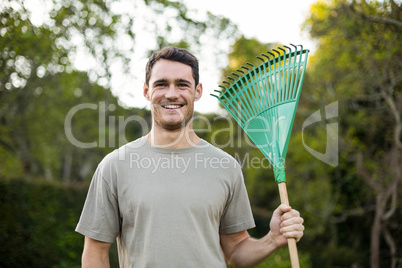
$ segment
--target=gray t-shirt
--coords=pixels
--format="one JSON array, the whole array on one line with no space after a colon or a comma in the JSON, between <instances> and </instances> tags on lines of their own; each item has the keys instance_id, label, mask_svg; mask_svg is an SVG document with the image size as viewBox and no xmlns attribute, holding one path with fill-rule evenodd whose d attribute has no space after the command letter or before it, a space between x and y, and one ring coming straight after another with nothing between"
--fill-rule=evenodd
<instances>
[{"instance_id":1,"label":"gray t-shirt","mask_svg":"<svg viewBox=\"0 0 402 268\"><path fill-rule=\"evenodd\" d=\"M91 238L102 241L112 243L117 239L120 267L226 267L220 244L219 235L242 231L255 226L240 166L233 157L203 140L195 146L181 149L166 149L153 146L143 137L108 154L99 165L94 175L76 231Z\"/></svg>"}]
</instances>

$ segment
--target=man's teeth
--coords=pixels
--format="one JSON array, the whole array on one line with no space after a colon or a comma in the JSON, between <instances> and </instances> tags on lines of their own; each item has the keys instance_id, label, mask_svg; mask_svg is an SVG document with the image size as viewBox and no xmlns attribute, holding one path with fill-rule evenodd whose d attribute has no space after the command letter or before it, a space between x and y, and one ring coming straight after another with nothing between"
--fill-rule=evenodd
<instances>
[{"instance_id":1,"label":"man's teeth","mask_svg":"<svg viewBox=\"0 0 402 268\"><path fill-rule=\"evenodd\" d=\"M167 109L177 109L181 108L181 105L164 105L163 107Z\"/></svg>"}]
</instances>

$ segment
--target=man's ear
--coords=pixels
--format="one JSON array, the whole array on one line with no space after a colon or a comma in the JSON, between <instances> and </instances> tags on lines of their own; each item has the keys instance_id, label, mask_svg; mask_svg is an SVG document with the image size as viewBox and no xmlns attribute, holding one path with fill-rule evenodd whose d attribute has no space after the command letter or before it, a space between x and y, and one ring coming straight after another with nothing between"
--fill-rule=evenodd
<instances>
[{"instance_id":1,"label":"man's ear","mask_svg":"<svg viewBox=\"0 0 402 268\"><path fill-rule=\"evenodd\" d=\"M146 83L145 81L144 83L143 90L143 94L145 98L149 101L150 101L149 92L149 87Z\"/></svg>"},{"instance_id":2,"label":"man's ear","mask_svg":"<svg viewBox=\"0 0 402 268\"><path fill-rule=\"evenodd\" d=\"M201 98L203 91L202 83L198 83L198 84L195 89L195 101L197 101Z\"/></svg>"}]
</instances>

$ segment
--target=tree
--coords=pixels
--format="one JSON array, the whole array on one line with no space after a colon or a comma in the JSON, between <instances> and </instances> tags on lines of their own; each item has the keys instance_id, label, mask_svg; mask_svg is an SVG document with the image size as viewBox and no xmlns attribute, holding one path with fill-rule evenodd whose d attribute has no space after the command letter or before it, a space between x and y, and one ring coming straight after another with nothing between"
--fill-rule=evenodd
<instances>
[{"instance_id":1,"label":"tree","mask_svg":"<svg viewBox=\"0 0 402 268\"><path fill-rule=\"evenodd\" d=\"M231 51L228 55L228 63L227 67L222 70L222 79L226 80L227 76L232 76L232 72L236 72L236 71L240 66L245 64L247 61L253 64L257 65L262 62L255 57L259 55L278 46L277 44L273 43L262 43L255 38L248 39L242 35L235 41L231 47Z\"/></svg>"},{"instance_id":2,"label":"tree","mask_svg":"<svg viewBox=\"0 0 402 268\"><path fill-rule=\"evenodd\" d=\"M318 40L318 48L312 60L315 69L310 73L315 85L315 96L321 100L325 92L329 92L340 101L341 107L340 113L342 134L341 150L350 166L345 166L348 177L355 181L355 196L343 200L345 206L336 219L340 222L346 220L352 216L362 216L366 213L373 212L370 234L370 262L372 268L380 267L380 259L383 264L389 255L391 268L397 266L397 243L393 223L397 221L396 212L401 209L397 202L402 198L398 194L402 178L401 165L401 154L402 148L401 137L402 131L401 112L402 102L401 89L402 75L401 4L394 1L353 1L333 0L314 4L311 9L311 15L305 23L312 37ZM381 257L381 242L383 238L389 249L389 254Z\"/></svg>"},{"instance_id":3,"label":"tree","mask_svg":"<svg viewBox=\"0 0 402 268\"><path fill-rule=\"evenodd\" d=\"M134 1L122 6L122 1L84 0L46 0L47 16L40 25L32 23L30 11L23 0L7 0L0 8L0 143L1 161L7 164L0 171L1 177L43 177L51 180L54 174L68 182L72 177L81 180L89 175L87 169L92 170L101 156L120 145L116 142L98 144L96 148L89 149L79 148L68 141L64 125L68 113L79 105L90 103L98 106L84 110L86 116L75 116L73 122L75 134L88 142L96 140L111 133L115 135L119 117L125 115L139 115L147 117L147 113L140 109L125 110L118 104L123 102L111 94L114 90L112 83L117 70L120 78L126 76L136 76L131 67L142 52L136 44L139 28L133 26L144 24L151 36L151 41L145 50L153 51L167 45L175 45L200 50L203 45L202 40L207 38L212 42L220 37L231 39L235 35L236 27L227 19L208 13L204 20L190 17L191 13L181 1ZM121 135L125 136L125 130L132 131L131 138L140 134L138 124L121 130ZM223 51L221 47L213 52L218 55ZM86 63L89 67L84 68L81 63ZM72 170L76 165L81 168Z\"/></svg>"}]
</instances>

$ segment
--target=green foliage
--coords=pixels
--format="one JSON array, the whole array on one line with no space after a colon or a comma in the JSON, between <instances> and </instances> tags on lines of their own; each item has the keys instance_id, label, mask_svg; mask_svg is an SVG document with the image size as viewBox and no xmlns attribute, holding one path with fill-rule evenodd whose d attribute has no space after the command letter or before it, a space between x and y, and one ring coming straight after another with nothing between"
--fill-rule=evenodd
<instances>
[{"instance_id":1,"label":"green foliage","mask_svg":"<svg viewBox=\"0 0 402 268\"><path fill-rule=\"evenodd\" d=\"M0 229L2 243L0 247L0 267L79 267L84 238L79 234L74 232L86 194L86 189L59 187L61 186L38 183L29 183L19 180L0 181L1 192L0 203L2 214Z\"/></svg>"},{"instance_id":2,"label":"green foliage","mask_svg":"<svg viewBox=\"0 0 402 268\"><path fill-rule=\"evenodd\" d=\"M392 243L401 243L396 239L380 240L381 233L398 231L390 226L396 223L396 214L400 213L400 205L391 205L391 200L402 200L397 193L398 184L401 180L400 172L401 154L400 138L401 114L401 60L402 54L401 45L400 4L393 1L320 1L311 6L311 14L306 21L306 26L310 33L318 41L318 47L311 59L309 72L310 78L307 89L311 95L308 104L328 103L339 100L339 149L341 153L339 165L327 181L330 185L332 202L326 211L329 227L332 234L331 242L326 247L327 254L320 260L335 267L342 267L355 263L364 266L378 267L380 259L381 267L385 267L392 258L386 252L393 249ZM384 216L387 210L390 216L385 220ZM342 262L337 256L343 255ZM392 195L385 192L395 191ZM318 138L324 135L314 135ZM345 254L349 251L354 254Z\"/></svg>"},{"instance_id":3,"label":"green foliage","mask_svg":"<svg viewBox=\"0 0 402 268\"><path fill-rule=\"evenodd\" d=\"M277 45L273 43L260 43L257 39L253 38L249 39L243 36L239 37L241 38L236 39L235 43L231 47L231 51L228 56L229 62L227 67L222 70L222 79L225 80L227 76L231 76L231 73L236 71L239 67L247 62L249 62L257 66L262 62L255 57L273 48L277 47Z\"/></svg>"},{"instance_id":4,"label":"green foliage","mask_svg":"<svg viewBox=\"0 0 402 268\"><path fill-rule=\"evenodd\" d=\"M291 267L290 259L288 249L286 248L281 248L275 252L263 263L255 267L258 268L268 268L272 267L279 268L286 268ZM299 259L300 267L307 268L308 268L312 267L309 255L302 252L298 252L299 254Z\"/></svg>"},{"instance_id":5,"label":"green foliage","mask_svg":"<svg viewBox=\"0 0 402 268\"><path fill-rule=\"evenodd\" d=\"M201 46L200 38L216 39L227 35L227 40L231 40L237 31L235 26L225 18L207 14L208 19L202 20L193 19L190 12L183 3L172 1L145 1L146 6L136 2L134 9L119 9L120 1L111 1L53 0L48 3L48 16L40 25L32 23L25 2L20 0L8 0L0 8L0 148L2 165L0 169L0 176L7 178L19 177L52 179L57 177L65 182L90 179L89 173L105 154L149 130L141 128L140 123L144 122L150 127L149 111L134 109L132 111L123 109L116 98L111 93L112 69L120 65L119 76L132 75L130 68L134 57L142 52L134 51L136 36L133 25L134 20L143 20L155 29L150 32L154 37L156 42L148 45L150 51L169 45L195 49ZM166 29L162 17L157 21L150 17L137 12L137 7L151 14L177 14L177 16L166 16ZM82 56L92 63L88 70L77 65ZM65 125L69 120L69 115L73 115L70 136ZM71 140L71 136L85 145L78 145ZM91 144L95 145L90 148L82 148ZM213 52L218 54L222 51L218 49ZM179 28L183 35L177 35ZM145 121L140 120L141 115Z\"/></svg>"}]
</instances>

